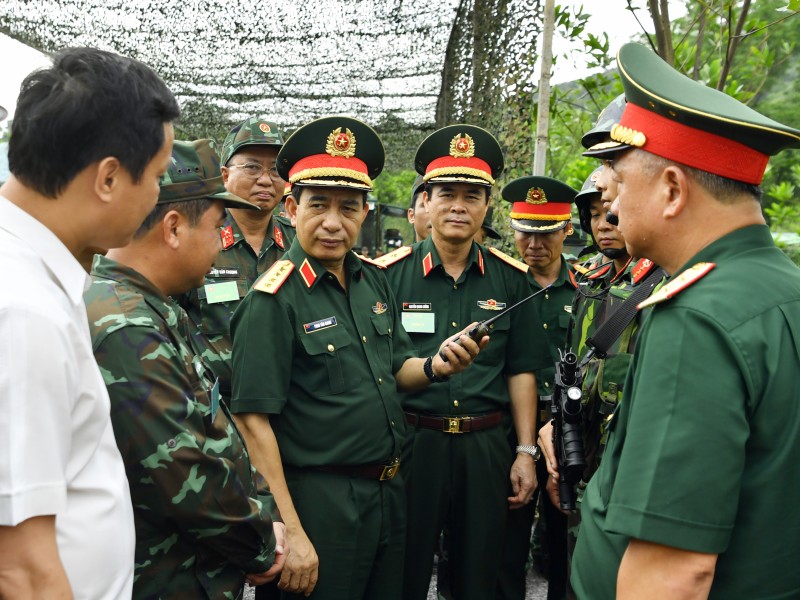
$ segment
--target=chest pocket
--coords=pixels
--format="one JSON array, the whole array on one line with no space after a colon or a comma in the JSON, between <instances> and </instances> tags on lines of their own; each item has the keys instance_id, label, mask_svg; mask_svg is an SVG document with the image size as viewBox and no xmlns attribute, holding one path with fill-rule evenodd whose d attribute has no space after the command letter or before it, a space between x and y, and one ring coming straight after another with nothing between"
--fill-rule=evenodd
<instances>
[{"instance_id":1,"label":"chest pocket","mask_svg":"<svg viewBox=\"0 0 800 600\"><path fill-rule=\"evenodd\" d=\"M567 332L569 328L572 317L571 313L567 313L566 311L562 311L558 316L558 323L559 327L563 332Z\"/></svg>"},{"instance_id":2,"label":"chest pocket","mask_svg":"<svg viewBox=\"0 0 800 600\"><path fill-rule=\"evenodd\" d=\"M506 343L510 328L510 315L507 314L489 326L490 331L489 336L491 340L489 344L476 358L477 361L488 362L492 363L503 360L506 352ZM480 322L495 316L498 312L475 308L471 311L470 318L470 322ZM464 323L465 326L470 323Z\"/></svg>"},{"instance_id":3,"label":"chest pocket","mask_svg":"<svg viewBox=\"0 0 800 600\"><path fill-rule=\"evenodd\" d=\"M308 365L304 372L309 375L307 379L309 384L313 380L318 381L324 388L324 376L327 375L329 394L339 394L345 390L344 372L350 352L348 347L352 344L352 337L341 324L330 328L307 334L303 332L299 334L302 345L309 358ZM350 355L350 360L354 359Z\"/></svg>"},{"instance_id":4,"label":"chest pocket","mask_svg":"<svg viewBox=\"0 0 800 600\"><path fill-rule=\"evenodd\" d=\"M377 334L376 341L377 351L382 363L389 366L391 371L393 351L392 340L393 332L391 326L392 323L387 314L381 314L379 315L372 315L370 319ZM366 349L369 353L369 348Z\"/></svg>"},{"instance_id":5,"label":"chest pocket","mask_svg":"<svg viewBox=\"0 0 800 600\"><path fill-rule=\"evenodd\" d=\"M228 335L230 320L239 303L248 291L248 283L246 279L212 278L207 276L203 286L194 290L199 300L201 319L200 327L203 333L208 336L217 335ZM232 284L236 284L236 294L238 298L218 302L210 303L205 285L209 285ZM233 292L229 289L228 293Z\"/></svg>"}]
</instances>

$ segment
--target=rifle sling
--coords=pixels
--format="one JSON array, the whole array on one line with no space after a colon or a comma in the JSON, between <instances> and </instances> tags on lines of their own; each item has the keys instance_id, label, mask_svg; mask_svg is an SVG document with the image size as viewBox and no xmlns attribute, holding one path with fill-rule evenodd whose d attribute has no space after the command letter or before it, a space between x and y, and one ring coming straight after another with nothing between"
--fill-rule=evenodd
<instances>
[{"instance_id":1,"label":"rifle sling","mask_svg":"<svg viewBox=\"0 0 800 600\"><path fill-rule=\"evenodd\" d=\"M600 327L586 343L592 353L603 359L613 344L632 321L636 314L638 304L650 296L654 288L666 273L662 268L658 267L645 278L619 307Z\"/></svg>"}]
</instances>

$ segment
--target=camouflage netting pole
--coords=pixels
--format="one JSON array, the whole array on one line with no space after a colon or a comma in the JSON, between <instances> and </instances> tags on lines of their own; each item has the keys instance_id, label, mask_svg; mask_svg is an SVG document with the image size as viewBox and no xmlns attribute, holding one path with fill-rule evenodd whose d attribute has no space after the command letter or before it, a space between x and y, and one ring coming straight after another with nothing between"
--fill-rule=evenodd
<instances>
[{"instance_id":1,"label":"camouflage netting pole","mask_svg":"<svg viewBox=\"0 0 800 600\"><path fill-rule=\"evenodd\" d=\"M532 175L545 175L550 108L550 82L552 67L552 43L554 31L554 0L545 0L544 17L544 29L542 41L541 67L538 104L538 114Z\"/></svg>"}]
</instances>

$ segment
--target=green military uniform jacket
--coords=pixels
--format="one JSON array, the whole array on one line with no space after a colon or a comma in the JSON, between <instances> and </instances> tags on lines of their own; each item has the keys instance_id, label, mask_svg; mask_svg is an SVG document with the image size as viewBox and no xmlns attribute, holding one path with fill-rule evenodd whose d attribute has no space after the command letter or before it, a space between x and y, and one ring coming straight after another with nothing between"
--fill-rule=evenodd
<instances>
[{"instance_id":1,"label":"green military uniform jacket","mask_svg":"<svg viewBox=\"0 0 800 600\"><path fill-rule=\"evenodd\" d=\"M614 599L619 563L631 537L695 552L719 554L709 598L796 598L800 592L800 510L800 480L795 476L800 459L800 310L800 271L774 244L766 226L756 225L739 229L708 245L687 263L654 298L672 288L673 298L655 305L643 328L621 402L610 424L611 432L604 460L587 489L582 509L583 522L573 563L573 584L579 598ZM697 263L716 263L714 268L697 280Z\"/></svg>"},{"instance_id":2,"label":"green military uniform jacket","mask_svg":"<svg viewBox=\"0 0 800 600\"><path fill-rule=\"evenodd\" d=\"M575 273L571 264L561 255L561 267L558 275L551 285L551 289L531 300L539 316L550 354L549 366L536 371L537 385L537 392L540 398L551 394L555 378L555 364L559 359L559 350L564 350L571 321L572 309L577 283ZM542 288L529 269L527 273L527 279L533 292ZM540 413L544 412L549 407L539 405ZM539 419L543 423L548 419Z\"/></svg>"},{"instance_id":3,"label":"green military uniform jacket","mask_svg":"<svg viewBox=\"0 0 800 600\"><path fill-rule=\"evenodd\" d=\"M415 352L400 322L400 313L382 270L359 259L352 251L346 255L344 263L349 288L345 291L334 276L295 242L284 258L260 278L235 314L232 322L234 379L233 412L254 412L280 416L270 418L284 463L296 467L379 464L400 455L405 426L394 375Z\"/></svg>"},{"instance_id":4,"label":"green military uniform jacket","mask_svg":"<svg viewBox=\"0 0 800 600\"><path fill-rule=\"evenodd\" d=\"M256 487L256 473L224 402L212 390L213 380L184 337L187 323L184 312L138 272L99 255L95 260L92 284L85 295L95 355L109 392L114 433L124 461L132 495L136 532L134 598L241 598L246 573L265 572L275 559L272 517L277 512L270 492Z\"/></svg>"},{"instance_id":5,"label":"green military uniform jacket","mask_svg":"<svg viewBox=\"0 0 800 600\"><path fill-rule=\"evenodd\" d=\"M231 349L230 320L236 308L256 279L274 264L288 250L295 235L295 230L287 219L274 215L267 225L267 233L258 257L247 242L238 225L228 211L221 232L223 248L206 278L205 285L179 297L178 301L187 312L191 321L191 333L195 347L199 348L201 356L219 380L223 397L230 399L231 378Z\"/></svg>"},{"instance_id":6,"label":"green military uniform jacket","mask_svg":"<svg viewBox=\"0 0 800 600\"><path fill-rule=\"evenodd\" d=\"M443 340L456 334L472 322L485 320L530 295L531 291L525 276L527 266L507 256L473 243L465 270L456 282L445 272L432 239L428 238L402 251L407 256L388 265L387 275L402 313L402 321L421 357L435 354ZM509 399L505 376L547 368L550 358L545 337L538 334L544 330L534 305L529 301L502 318L491 326L490 342L467 369L447 381L404 396L404 409L416 413L449 416L477 415L508 409Z\"/></svg>"}]
</instances>

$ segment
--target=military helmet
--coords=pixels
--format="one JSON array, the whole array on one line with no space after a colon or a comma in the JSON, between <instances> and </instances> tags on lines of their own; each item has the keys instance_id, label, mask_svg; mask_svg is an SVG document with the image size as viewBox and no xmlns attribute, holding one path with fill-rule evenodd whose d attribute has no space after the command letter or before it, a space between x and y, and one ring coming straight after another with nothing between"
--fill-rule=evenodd
<instances>
[{"instance_id":1,"label":"military helmet","mask_svg":"<svg viewBox=\"0 0 800 600\"><path fill-rule=\"evenodd\" d=\"M625 93L618 96L607 105L600 114L593 128L584 134L581 140L582 146L587 149L601 142L605 141L610 135L612 129L621 119L626 104Z\"/></svg>"},{"instance_id":2,"label":"military helmet","mask_svg":"<svg viewBox=\"0 0 800 600\"><path fill-rule=\"evenodd\" d=\"M243 147L255 145L273 147L279 150L284 142L284 135L277 124L254 117L249 117L232 129L226 137L220 153L221 164L225 166L233 155Z\"/></svg>"},{"instance_id":3,"label":"military helmet","mask_svg":"<svg viewBox=\"0 0 800 600\"><path fill-rule=\"evenodd\" d=\"M575 197L574 201L576 205L582 230L588 235L592 237L590 206L591 201L601 196L601 192L596 188L596 183L604 167L601 165L594 170L586 179L581 189Z\"/></svg>"}]
</instances>

